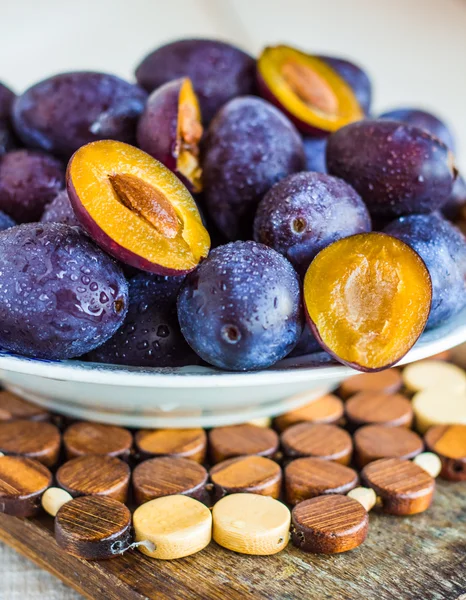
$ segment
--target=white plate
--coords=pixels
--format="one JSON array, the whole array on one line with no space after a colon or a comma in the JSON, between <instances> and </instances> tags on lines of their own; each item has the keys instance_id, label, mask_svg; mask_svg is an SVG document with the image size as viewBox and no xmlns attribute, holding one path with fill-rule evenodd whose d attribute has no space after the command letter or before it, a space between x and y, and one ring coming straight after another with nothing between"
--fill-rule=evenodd
<instances>
[{"instance_id":1,"label":"white plate","mask_svg":"<svg viewBox=\"0 0 466 600\"><path fill-rule=\"evenodd\" d=\"M243 422L264 416L273 416L295 408L310 400L331 390L347 377L356 373L352 369L336 364L308 367L312 356L295 359L285 359L269 370L245 373L231 373L204 367L186 367L174 369L149 369L122 367L77 361L51 362L4 354L0 354L0 376L6 386L20 395L56 412L74 417L134 427L208 427ZM444 325L423 335L415 346L399 364L404 364L430 356L466 341L466 310ZM306 391L306 398L293 396Z\"/></svg>"}]
</instances>

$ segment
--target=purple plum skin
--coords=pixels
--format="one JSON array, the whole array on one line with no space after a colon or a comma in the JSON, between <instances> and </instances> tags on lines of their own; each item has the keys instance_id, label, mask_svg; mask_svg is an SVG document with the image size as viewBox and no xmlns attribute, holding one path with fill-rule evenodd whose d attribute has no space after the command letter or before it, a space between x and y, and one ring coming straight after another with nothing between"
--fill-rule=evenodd
<instances>
[{"instance_id":1,"label":"purple plum skin","mask_svg":"<svg viewBox=\"0 0 466 600\"><path fill-rule=\"evenodd\" d=\"M442 208L442 213L450 220L454 221L461 217L463 211L466 206L466 180L459 174L453 185L451 196L447 202ZM463 214L466 218L466 213Z\"/></svg>"},{"instance_id":2,"label":"purple plum skin","mask_svg":"<svg viewBox=\"0 0 466 600\"><path fill-rule=\"evenodd\" d=\"M430 274L432 282L432 307L426 328L431 329L444 322L462 310L466 305L466 239L459 229L445 219L438 213L426 215L411 215L399 218L386 227L384 232L403 241L414 249L422 258Z\"/></svg>"},{"instance_id":3,"label":"purple plum skin","mask_svg":"<svg viewBox=\"0 0 466 600\"><path fill-rule=\"evenodd\" d=\"M332 176L315 172L304 172L291 175L274 185L259 203L254 222L254 239L271 247L285 256L292 264L300 275L304 276L312 260L320 251L333 242L347 236L371 231L371 221L369 213L362 199L354 189L342 180Z\"/></svg>"},{"instance_id":4,"label":"purple plum skin","mask_svg":"<svg viewBox=\"0 0 466 600\"><path fill-rule=\"evenodd\" d=\"M274 107L262 99L254 97L243 97L232 100L222 108L210 125L204 147L203 166L204 199L207 210L220 231L230 240L251 238L253 217L259 201L274 184L288 175L303 170L305 165L305 160L302 140L295 128L287 118Z\"/></svg>"},{"instance_id":5,"label":"purple plum skin","mask_svg":"<svg viewBox=\"0 0 466 600\"><path fill-rule=\"evenodd\" d=\"M182 333L195 352L208 363L226 370L243 371L267 368L286 356L296 344L302 332L303 320L299 280L290 263L282 256L266 246L251 241L230 243L214 249L206 260L186 278L178 298L178 315Z\"/></svg>"},{"instance_id":6,"label":"purple plum skin","mask_svg":"<svg viewBox=\"0 0 466 600\"><path fill-rule=\"evenodd\" d=\"M185 277L163 277L142 273L132 278L129 284L129 306L127 315L122 326L111 339L90 354L88 358L96 362L146 367L177 367L197 364L201 361L182 336L177 315L177 295Z\"/></svg>"},{"instance_id":7,"label":"purple plum skin","mask_svg":"<svg viewBox=\"0 0 466 600\"><path fill-rule=\"evenodd\" d=\"M330 136L327 147L327 162L328 172L347 181L361 195L373 217L395 217L408 214L433 212L443 206L450 197L454 180L457 173L453 165L453 156L445 144L421 129L395 121L367 119L345 126Z\"/></svg>"},{"instance_id":8,"label":"purple plum skin","mask_svg":"<svg viewBox=\"0 0 466 600\"><path fill-rule=\"evenodd\" d=\"M0 211L0 231L3 231L10 228L15 226L16 222L10 217L6 214L4 212Z\"/></svg>"},{"instance_id":9,"label":"purple plum skin","mask_svg":"<svg viewBox=\"0 0 466 600\"><path fill-rule=\"evenodd\" d=\"M402 122L419 128L425 130L439 139L454 153L456 145L453 134L447 125L439 118L435 115L429 112L414 108L401 108L385 112L378 118Z\"/></svg>"},{"instance_id":10,"label":"purple plum skin","mask_svg":"<svg viewBox=\"0 0 466 600\"><path fill-rule=\"evenodd\" d=\"M304 136L303 141L306 162L305 167L307 171L313 171L321 173L327 173L326 156L327 138L322 138L310 137Z\"/></svg>"},{"instance_id":11,"label":"purple plum skin","mask_svg":"<svg viewBox=\"0 0 466 600\"><path fill-rule=\"evenodd\" d=\"M51 202L46 206L41 218L40 222L45 223L61 223L70 226L80 227L80 224L75 214L66 190L61 190Z\"/></svg>"},{"instance_id":12,"label":"purple plum skin","mask_svg":"<svg viewBox=\"0 0 466 600\"><path fill-rule=\"evenodd\" d=\"M15 93L11 90L4 84L0 82L0 119L9 119L11 115L11 108L14 101L16 97Z\"/></svg>"},{"instance_id":13,"label":"purple plum skin","mask_svg":"<svg viewBox=\"0 0 466 600\"><path fill-rule=\"evenodd\" d=\"M301 335L296 345L287 357L291 358L300 357L319 352L322 352L322 348L316 338L313 334L309 326L305 324Z\"/></svg>"},{"instance_id":14,"label":"purple plum skin","mask_svg":"<svg viewBox=\"0 0 466 600\"><path fill-rule=\"evenodd\" d=\"M102 139L111 139L134 144L137 121L143 110L147 97L146 92L138 86L125 81L115 76L96 72L73 72L58 75L42 81L31 87L18 97L13 106L13 121L16 132L26 146L44 150L68 158L80 147L90 142Z\"/></svg>"},{"instance_id":15,"label":"purple plum skin","mask_svg":"<svg viewBox=\"0 0 466 600\"><path fill-rule=\"evenodd\" d=\"M0 82L0 156L16 148L18 144L11 125L11 108L16 96L9 88Z\"/></svg>"},{"instance_id":16,"label":"purple plum skin","mask_svg":"<svg viewBox=\"0 0 466 600\"><path fill-rule=\"evenodd\" d=\"M170 81L184 77L189 77L192 82L200 103L203 122L207 125L223 105L230 100L238 96L254 94L256 89L255 82L255 62L253 58L241 50L229 44L217 40L199 39L184 39L167 44L157 49L144 58L136 70L136 79L143 88L150 92Z\"/></svg>"},{"instance_id":17,"label":"purple plum skin","mask_svg":"<svg viewBox=\"0 0 466 600\"><path fill-rule=\"evenodd\" d=\"M31 223L12 228L0 233L0 284L2 291L0 298L0 347L11 352L36 358L56 360L78 357L92 350L109 339L122 324L126 314L128 302L127 284L122 272L115 262L92 243L90 239L77 229L61 224L45 224Z\"/></svg>"},{"instance_id":18,"label":"purple plum skin","mask_svg":"<svg viewBox=\"0 0 466 600\"><path fill-rule=\"evenodd\" d=\"M341 76L352 89L363 111L366 115L370 114L372 99L372 87L370 79L366 72L362 68L350 61L340 58L321 55L317 57L325 62Z\"/></svg>"},{"instance_id":19,"label":"purple plum skin","mask_svg":"<svg viewBox=\"0 0 466 600\"><path fill-rule=\"evenodd\" d=\"M17 150L5 154L0 157L0 209L6 213L19 223L38 221L43 213L44 208L64 186L65 172L63 164L55 158L45 153L28 150Z\"/></svg>"}]
</instances>

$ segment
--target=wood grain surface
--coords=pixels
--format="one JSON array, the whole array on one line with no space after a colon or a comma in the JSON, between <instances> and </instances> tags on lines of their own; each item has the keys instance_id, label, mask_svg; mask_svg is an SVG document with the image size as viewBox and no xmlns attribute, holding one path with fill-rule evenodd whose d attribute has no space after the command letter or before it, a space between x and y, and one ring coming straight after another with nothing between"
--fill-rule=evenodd
<instances>
[{"instance_id":1,"label":"wood grain surface","mask_svg":"<svg viewBox=\"0 0 466 600\"><path fill-rule=\"evenodd\" d=\"M383 392L360 392L349 399L345 405L345 413L349 425L353 428L368 424L377 424L392 427L402 426L410 428L413 420L413 413L411 402L404 396L400 394L387 394Z\"/></svg>"},{"instance_id":2,"label":"wood grain surface","mask_svg":"<svg viewBox=\"0 0 466 600\"><path fill-rule=\"evenodd\" d=\"M355 394L364 391L392 393L396 393L402 386L402 379L399 369L388 369L388 370L372 373L364 373L350 377L343 382L338 390L341 397L346 399Z\"/></svg>"},{"instance_id":3,"label":"wood grain surface","mask_svg":"<svg viewBox=\"0 0 466 600\"><path fill-rule=\"evenodd\" d=\"M279 439L277 433L271 429L255 426L257 425L243 424L231 426L215 428L211 430L209 434L210 452L212 463L217 463L229 458L244 455L260 455L268 457L272 457L277 451L279 443Z\"/></svg>"},{"instance_id":4,"label":"wood grain surface","mask_svg":"<svg viewBox=\"0 0 466 600\"><path fill-rule=\"evenodd\" d=\"M90 422L77 422L68 427L63 436L63 441L68 459L89 454L103 454L118 457L126 460L129 456L133 441L132 434L126 429L120 427Z\"/></svg>"},{"instance_id":5,"label":"wood grain surface","mask_svg":"<svg viewBox=\"0 0 466 600\"><path fill-rule=\"evenodd\" d=\"M141 430L136 433L135 440L136 449L141 458L144 459L159 456L175 456L190 459L200 463L204 461L207 445L207 437L205 431L199 427L192 429L170 429L148 430Z\"/></svg>"},{"instance_id":6,"label":"wood grain surface","mask_svg":"<svg viewBox=\"0 0 466 600\"><path fill-rule=\"evenodd\" d=\"M404 427L386 427L382 425L367 425L357 430L354 435L354 447L356 462L361 468L371 462L383 458L395 457L405 459L411 459L423 451L424 446L423 441L419 435L412 431Z\"/></svg>"},{"instance_id":7,"label":"wood grain surface","mask_svg":"<svg viewBox=\"0 0 466 600\"><path fill-rule=\"evenodd\" d=\"M41 507L41 497L44 492L52 483L52 475L48 468L36 460L15 456L0 456L0 506L3 512L10 515L28 517L37 514Z\"/></svg>"},{"instance_id":8,"label":"wood grain surface","mask_svg":"<svg viewBox=\"0 0 466 600\"><path fill-rule=\"evenodd\" d=\"M46 466L51 467L55 465L59 457L59 453L61 445L61 436L57 427L51 423L29 420L14 420L10 421L0 422L0 451L6 454L20 455L37 460Z\"/></svg>"},{"instance_id":9,"label":"wood grain surface","mask_svg":"<svg viewBox=\"0 0 466 600\"><path fill-rule=\"evenodd\" d=\"M279 416L274 419L274 425L277 430L281 432L295 424L303 422L326 423L338 423L343 416L344 410L342 401L333 394L327 394L310 402L302 407Z\"/></svg>"},{"instance_id":10,"label":"wood grain surface","mask_svg":"<svg viewBox=\"0 0 466 600\"><path fill-rule=\"evenodd\" d=\"M7 421L15 419L27 419L41 421L45 421L49 420L51 415L46 410L23 399L9 391L3 390L0 393L0 421Z\"/></svg>"},{"instance_id":11,"label":"wood grain surface","mask_svg":"<svg viewBox=\"0 0 466 600\"><path fill-rule=\"evenodd\" d=\"M307 423L301 423L288 428L281 436L281 440L283 451L287 457L292 458L307 456L311 456L328 460L333 460L339 463L346 465L350 464L353 449L353 445L351 437L348 432L341 428L334 425Z\"/></svg>"},{"instance_id":12,"label":"wood grain surface","mask_svg":"<svg viewBox=\"0 0 466 600\"><path fill-rule=\"evenodd\" d=\"M253 455L228 459L214 466L210 471L210 478L214 488L213 492L214 502L228 494L246 492L269 496L278 499L281 493L282 471L279 465L274 461L265 457Z\"/></svg>"}]
</instances>

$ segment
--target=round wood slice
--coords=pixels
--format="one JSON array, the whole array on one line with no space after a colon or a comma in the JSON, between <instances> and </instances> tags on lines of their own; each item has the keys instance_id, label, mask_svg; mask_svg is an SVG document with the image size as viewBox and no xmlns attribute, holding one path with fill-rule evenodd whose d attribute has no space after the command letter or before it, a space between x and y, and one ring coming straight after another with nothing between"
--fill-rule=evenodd
<instances>
[{"instance_id":1,"label":"round wood slice","mask_svg":"<svg viewBox=\"0 0 466 600\"><path fill-rule=\"evenodd\" d=\"M340 421L343 416L344 410L342 401L332 394L328 394L312 401L300 408L277 417L274 421L275 427L281 432L295 424L303 422L326 423L334 424Z\"/></svg>"},{"instance_id":2,"label":"round wood slice","mask_svg":"<svg viewBox=\"0 0 466 600\"><path fill-rule=\"evenodd\" d=\"M438 455L441 461L442 465L441 477L453 481L462 481L466 480L466 425L440 425L430 428L426 433L424 438L427 448Z\"/></svg>"},{"instance_id":3,"label":"round wood slice","mask_svg":"<svg viewBox=\"0 0 466 600\"><path fill-rule=\"evenodd\" d=\"M149 459L139 464L133 471L132 480L135 501L139 505L155 498L177 494L186 495L203 502L207 502L206 486L208 479L208 473L204 467L192 460L178 457L160 457Z\"/></svg>"},{"instance_id":4,"label":"round wood slice","mask_svg":"<svg viewBox=\"0 0 466 600\"><path fill-rule=\"evenodd\" d=\"M6 421L19 419L43 421L48 421L50 418L50 414L42 408L29 402L14 394L8 391L0 391L0 421Z\"/></svg>"},{"instance_id":5,"label":"round wood slice","mask_svg":"<svg viewBox=\"0 0 466 600\"><path fill-rule=\"evenodd\" d=\"M339 388L339 392L342 398L346 399L355 394L361 392L383 392L389 394L393 394L399 391L402 385L402 378L398 369L388 369L388 370L372 373L364 373L350 377L343 382Z\"/></svg>"},{"instance_id":6,"label":"round wood slice","mask_svg":"<svg viewBox=\"0 0 466 600\"><path fill-rule=\"evenodd\" d=\"M281 436L282 447L287 457L294 458L308 456L330 460L346 465L351 461L352 451L353 447L351 437L346 431L341 428L334 425L306 423L301 423L288 428Z\"/></svg>"},{"instance_id":7,"label":"round wood slice","mask_svg":"<svg viewBox=\"0 0 466 600\"><path fill-rule=\"evenodd\" d=\"M361 504L357 501L342 495L323 495L302 502L296 505L292 512L291 538L294 545L305 552L330 554L345 552L353 549L363 543L367 535L369 522L368 513Z\"/></svg>"},{"instance_id":8,"label":"round wood slice","mask_svg":"<svg viewBox=\"0 0 466 600\"><path fill-rule=\"evenodd\" d=\"M435 487L435 480L422 468L410 461L397 458L388 458L375 461L365 466L361 473L361 478L365 485L372 488L381 499L384 512L396 515L410 515L425 511L430 505L432 501Z\"/></svg>"},{"instance_id":9,"label":"round wood slice","mask_svg":"<svg viewBox=\"0 0 466 600\"><path fill-rule=\"evenodd\" d=\"M279 439L277 433L271 429L248 424L242 424L233 426L215 428L210 431L209 436L211 459L214 464L233 457L248 455L259 455L268 457L272 457L277 451L279 443Z\"/></svg>"},{"instance_id":10,"label":"round wood slice","mask_svg":"<svg viewBox=\"0 0 466 600\"><path fill-rule=\"evenodd\" d=\"M286 466L285 471L286 500L288 504L295 505L304 500L325 494L345 494L358 485L358 475L353 469L332 461L309 457L304 457L292 461Z\"/></svg>"},{"instance_id":11,"label":"round wood slice","mask_svg":"<svg viewBox=\"0 0 466 600\"><path fill-rule=\"evenodd\" d=\"M198 428L192 429L170 429L148 430L141 430L136 433L135 440L136 447L142 459L160 456L172 456L185 458L193 460L199 463L203 462L205 458L207 445L207 438L205 430Z\"/></svg>"},{"instance_id":12,"label":"round wood slice","mask_svg":"<svg viewBox=\"0 0 466 600\"><path fill-rule=\"evenodd\" d=\"M274 461L266 457L254 455L245 456L228 459L219 463L212 468L210 472L210 479L214 486L214 499L216 501L228 494L245 492L268 496L278 499L280 495L282 478L282 472L280 466Z\"/></svg>"},{"instance_id":13,"label":"round wood slice","mask_svg":"<svg viewBox=\"0 0 466 600\"><path fill-rule=\"evenodd\" d=\"M59 468L56 474L57 484L67 491L74 497L92 495L107 496L122 502L126 501L131 472L127 464L118 458L101 455L87 455L70 460Z\"/></svg>"},{"instance_id":14,"label":"round wood slice","mask_svg":"<svg viewBox=\"0 0 466 600\"><path fill-rule=\"evenodd\" d=\"M68 427L63 436L63 440L66 452L68 458L72 458L92 454L101 454L118 457L127 460L129 456L132 445L132 436L130 432L124 428L97 423L87 422L77 422Z\"/></svg>"},{"instance_id":15,"label":"round wood slice","mask_svg":"<svg viewBox=\"0 0 466 600\"><path fill-rule=\"evenodd\" d=\"M30 517L36 515L41 510L41 497L45 490L52 485L52 475L48 468L36 460L17 456L0 456L0 512L13 516L24 517Z\"/></svg>"},{"instance_id":16,"label":"round wood slice","mask_svg":"<svg viewBox=\"0 0 466 600\"><path fill-rule=\"evenodd\" d=\"M367 425L357 430L354 435L354 442L355 454L358 465L362 467L373 461L383 458L395 457L403 459L410 459L422 452L424 447L423 442L419 435L412 431L403 427L386 427L382 425Z\"/></svg>"},{"instance_id":17,"label":"round wood slice","mask_svg":"<svg viewBox=\"0 0 466 600\"><path fill-rule=\"evenodd\" d=\"M54 466L58 460L61 443L61 436L58 428L50 423L37 421L25 420L16 420L12 421L0 422L0 451L6 454L19 455L35 459L48 467Z\"/></svg>"},{"instance_id":18,"label":"round wood slice","mask_svg":"<svg viewBox=\"0 0 466 600\"><path fill-rule=\"evenodd\" d=\"M396 427L400 426L409 428L413 420L413 413L411 402L404 396L400 394L387 394L383 392L360 392L349 399L345 406L346 417L350 426L355 427L370 424L377 424L392 427Z\"/></svg>"},{"instance_id":19,"label":"round wood slice","mask_svg":"<svg viewBox=\"0 0 466 600\"><path fill-rule=\"evenodd\" d=\"M55 519L55 537L58 545L68 553L74 556L88 560L99 560L112 558L122 554L131 544L133 540L131 530L131 513L125 505L112 498L100 496L88 496L76 498L63 505L58 512Z\"/></svg>"}]
</instances>

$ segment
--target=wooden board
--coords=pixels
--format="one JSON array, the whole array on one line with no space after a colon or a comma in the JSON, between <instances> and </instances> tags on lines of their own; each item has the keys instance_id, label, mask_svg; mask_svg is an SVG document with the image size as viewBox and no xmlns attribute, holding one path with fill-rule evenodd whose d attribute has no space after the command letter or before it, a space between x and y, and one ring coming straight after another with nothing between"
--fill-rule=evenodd
<instances>
[{"instance_id":1,"label":"wooden board","mask_svg":"<svg viewBox=\"0 0 466 600\"><path fill-rule=\"evenodd\" d=\"M25 520L0 514L0 539L89 598L101 600L140 600L151 599L191 600L257 599L362 600L376 598L380 600L466 600L466 483L450 483L439 481L434 506L424 514L403 518L371 513L368 539L364 545L346 554L329 556L304 554L290 545L286 551L271 557L247 557L224 550L213 543L201 553L178 561L168 562L151 560L134 550L117 559L99 562L86 562L67 555L58 548L52 535L52 519Z\"/></svg>"}]
</instances>

